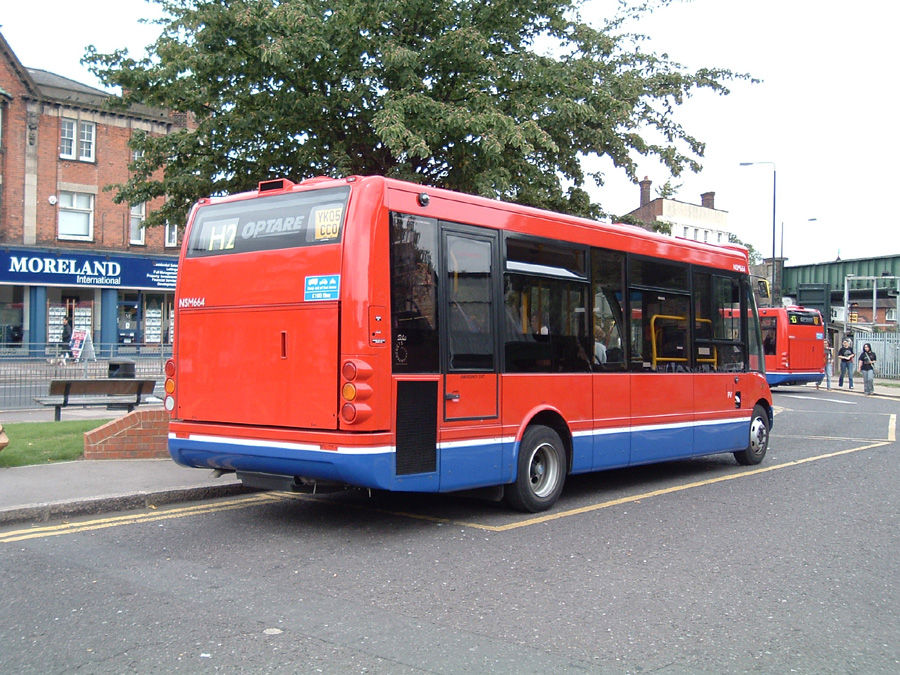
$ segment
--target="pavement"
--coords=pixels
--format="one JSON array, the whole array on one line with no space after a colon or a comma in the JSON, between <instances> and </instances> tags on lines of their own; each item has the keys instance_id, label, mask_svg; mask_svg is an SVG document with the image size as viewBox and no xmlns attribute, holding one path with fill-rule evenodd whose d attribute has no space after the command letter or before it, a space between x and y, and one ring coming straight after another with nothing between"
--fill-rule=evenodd
<instances>
[{"instance_id":1,"label":"pavement","mask_svg":"<svg viewBox=\"0 0 900 675\"><path fill-rule=\"evenodd\" d=\"M212 470L183 467L169 458L162 459L80 460L0 469L0 525L29 522L43 522L48 520L154 507L162 505L227 496L249 491L231 473L216 478ZM53 408L37 410L18 410L0 411L0 424L53 421ZM105 408L70 408L63 411L63 420L108 418L110 414Z\"/></svg>"},{"instance_id":2,"label":"pavement","mask_svg":"<svg viewBox=\"0 0 900 675\"><path fill-rule=\"evenodd\" d=\"M125 460L80 460L0 469L0 525L48 520L154 507L161 505L227 496L249 491L230 473L217 478L211 470L182 467L169 459L129 459ZM53 409L0 411L0 423L53 421ZM109 411L93 408L66 408L64 419L91 419L109 416ZM900 400L900 387L876 381L876 396ZM852 392L843 387L840 391L863 397L861 380ZM838 391L834 377L832 391ZM823 382L821 392L826 392Z\"/></svg>"}]
</instances>

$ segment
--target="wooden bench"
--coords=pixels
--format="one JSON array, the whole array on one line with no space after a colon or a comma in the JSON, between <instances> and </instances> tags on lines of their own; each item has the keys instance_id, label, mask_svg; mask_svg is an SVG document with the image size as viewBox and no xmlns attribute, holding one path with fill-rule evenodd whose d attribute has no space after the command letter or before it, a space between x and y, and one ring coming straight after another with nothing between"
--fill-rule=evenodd
<instances>
[{"instance_id":1,"label":"wooden bench","mask_svg":"<svg viewBox=\"0 0 900 675\"><path fill-rule=\"evenodd\" d=\"M131 412L135 406L140 405L148 396L152 395L156 384L154 379L111 378L107 379L85 379L51 380L49 388L49 394L45 397L35 397L35 401L42 405L55 407L54 421L60 421L62 407L71 406L121 406Z\"/></svg>"}]
</instances>

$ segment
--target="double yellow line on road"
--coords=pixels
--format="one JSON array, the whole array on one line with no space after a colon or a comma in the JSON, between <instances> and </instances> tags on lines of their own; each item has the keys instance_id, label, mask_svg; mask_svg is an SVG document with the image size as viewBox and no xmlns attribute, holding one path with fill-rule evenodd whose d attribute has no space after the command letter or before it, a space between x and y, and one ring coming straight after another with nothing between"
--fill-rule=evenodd
<instances>
[{"instance_id":1,"label":"double yellow line on road","mask_svg":"<svg viewBox=\"0 0 900 675\"><path fill-rule=\"evenodd\" d=\"M152 522L189 516L244 508L262 503L269 503L280 500L274 493L261 493L253 495L211 503L149 512L136 512L118 516L79 522L65 522L60 524L16 530L0 534L0 543L10 543L20 541L109 528L124 525Z\"/></svg>"}]
</instances>

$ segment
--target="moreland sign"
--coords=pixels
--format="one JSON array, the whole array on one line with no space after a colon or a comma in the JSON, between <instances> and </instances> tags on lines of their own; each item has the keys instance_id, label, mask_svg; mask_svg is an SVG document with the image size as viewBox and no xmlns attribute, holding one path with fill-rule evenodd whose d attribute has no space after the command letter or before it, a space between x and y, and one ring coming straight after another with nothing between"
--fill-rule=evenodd
<instances>
[{"instance_id":1,"label":"moreland sign","mask_svg":"<svg viewBox=\"0 0 900 675\"><path fill-rule=\"evenodd\" d=\"M157 290L174 290L177 270L177 258L148 257L124 255L87 254L67 250L27 249L10 248L0 249L0 282L27 285L111 287Z\"/></svg>"}]
</instances>

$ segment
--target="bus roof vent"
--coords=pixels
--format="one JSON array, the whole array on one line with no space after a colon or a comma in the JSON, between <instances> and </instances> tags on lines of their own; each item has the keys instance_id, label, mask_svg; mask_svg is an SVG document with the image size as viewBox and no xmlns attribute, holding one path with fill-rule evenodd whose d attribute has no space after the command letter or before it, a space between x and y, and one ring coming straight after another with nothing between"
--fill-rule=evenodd
<instances>
[{"instance_id":1,"label":"bus roof vent","mask_svg":"<svg viewBox=\"0 0 900 675\"><path fill-rule=\"evenodd\" d=\"M271 180L258 182L258 192L275 191L281 191L288 190L294 187L294 183L285 178Z\"/></svg>"}]
</instances>

